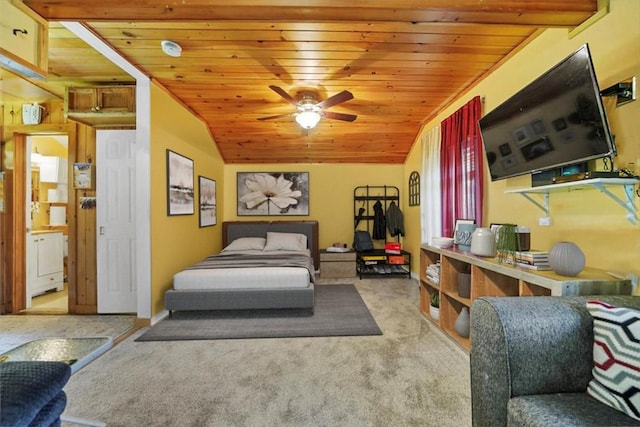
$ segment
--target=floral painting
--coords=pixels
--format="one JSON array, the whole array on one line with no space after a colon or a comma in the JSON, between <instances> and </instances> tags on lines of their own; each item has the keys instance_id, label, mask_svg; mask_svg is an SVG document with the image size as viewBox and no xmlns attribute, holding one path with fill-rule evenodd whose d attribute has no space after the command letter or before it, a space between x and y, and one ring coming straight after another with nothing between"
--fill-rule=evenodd
<instances>
[{"instance_id":1,"label":"floral painting","mask_svg":"<svg viewBox=\"0 0 640 427\"><path fill-rule=\"evenodd\" d=\"M238 172L237 177L237 196L238 204L237 208L238 216L276 216L309 215L309 172Z\"/></svg>"}]
</instances>

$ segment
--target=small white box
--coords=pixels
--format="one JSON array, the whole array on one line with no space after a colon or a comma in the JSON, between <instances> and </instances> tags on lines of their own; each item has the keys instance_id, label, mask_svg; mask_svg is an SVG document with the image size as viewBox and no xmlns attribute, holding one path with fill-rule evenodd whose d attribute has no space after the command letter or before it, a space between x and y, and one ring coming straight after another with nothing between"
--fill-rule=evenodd
<instances>
[{"instance_id":1,"label":"small white box","mask_svg":"<svg viewBox=\"0 0 640 427\"><path fill-rule=\"evenodd\" d=\"M52 206L50 209L50 218L49 225L54 226L66 225L66 207Z\"/></svg>"},{"instance_id":2,"label":"small white box","mask_svg":"<svg viewBox=\"0 0 640 427\"><path fill-rule=\"evenodd\" d=\"M59 202L59 193L57 189L48 189L47 192L47 201L50 202Z\"/></svg>"}]
</instances>

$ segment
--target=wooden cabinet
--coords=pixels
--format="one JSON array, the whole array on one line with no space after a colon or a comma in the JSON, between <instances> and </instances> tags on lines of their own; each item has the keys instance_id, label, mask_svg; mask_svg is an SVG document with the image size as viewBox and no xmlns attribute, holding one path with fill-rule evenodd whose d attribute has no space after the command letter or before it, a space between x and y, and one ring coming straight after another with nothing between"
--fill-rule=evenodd
<instances>
[{"instance_id":1,"label":"wooden cabinet","mask_svg":"<svg viewBox=\"0 0 640 427\"><path fill-rule=\"evenodd\" d=\"M320 252L320 276L323 278L353 278L356 274L356 254L354 251L344 252L329 252L324 250Z\"/></svg>"},{"instance_id":2,"label":"wooden cabinet","mask_svg":"<svg viewBox=\"0 0 640 427\"><path fill-rule=\"evenodd\" d=\"M2 0L0 4L0 66L18 74L32 78L43 78L47 76L48 60L47 46L48 40L47 22L36 14L21 2Z\"/></svg>"},{"instance_id":3,"label":"wooden cabinet","mask_svg":"<svg viewBox=\"0 0 640 427\"><path fill-rule=\"evenodd\" d=\"M440 302L440 316L437 322L440 328L466 349L470 349L470 339L459 336L453 326L463 307L470 307L474 299L481 296L569 296L576 295L631 294L631 280L616 280L604 271L586 267L577 277L560 276L550 271L534 271L499 263L493 258L482 258L454 249L445 249L422 245L420 260L420 295L419 302L420 310L426 318L431 318L429 313L430 297L431 293L438 293ZM469 299L458 295L458 274L471 272L471 290ZM427 273L429 266L440 263L439 279Z\"/></svg>"},{"instance_id":4,"label":"wooden cabinet","mask_svg":"<svg viewBox=\"0 0 640 427\"><path fill-rule=\"evenodd\" d=\"M118 86L76 87L68 87L65 99L65 117L97 128L120 127L135 127L136 119L135 85L120 85Z\"/></svg>"},{"instance_id":5,"label":"wooden cabinet","mask_svg":"<svg viewBox=\"0 0 640 427\"><path fill-rule=\"evenodd\" d=\"M31 298L52 289L60 291L64 288L63 278L64 262L63 236L62 232L33 232L28 239L27 256L27 268L28 272L27 289L27 308L31 307Z\"/></svg>"}]
</instances>

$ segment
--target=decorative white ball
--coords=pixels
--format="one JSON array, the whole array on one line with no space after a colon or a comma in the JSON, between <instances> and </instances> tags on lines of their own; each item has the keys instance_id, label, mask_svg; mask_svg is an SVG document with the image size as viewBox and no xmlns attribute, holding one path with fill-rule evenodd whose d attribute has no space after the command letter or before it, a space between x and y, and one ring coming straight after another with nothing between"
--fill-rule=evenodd
<instances>
[{"instance_id":1,"label":"decorative white ball","mask_svg":"<svg viewBox=\"0 0 640 427\"><path fill-rule=\"evenodd\" d=\"M586 261L585 256L581 249L574 242L566 242L562 241L555 244L549 252L549 265L554 272L560 275L573 277L576 276L584 269Z\"/></svg>"}]
</instances>

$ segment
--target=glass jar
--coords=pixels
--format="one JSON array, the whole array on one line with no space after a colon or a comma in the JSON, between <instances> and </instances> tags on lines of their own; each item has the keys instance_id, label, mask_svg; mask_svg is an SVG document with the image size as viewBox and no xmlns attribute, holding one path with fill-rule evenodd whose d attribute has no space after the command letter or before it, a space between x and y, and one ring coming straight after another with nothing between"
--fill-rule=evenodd
<instances>
[{"instance_id":1,"label":"glass jar","mask_svg":"<svg viewBox=\"0 0 640 427\"><path fill-rule=\"evenodd\" d=\"M479 256L488 257L495 257L496 253L495 244L495 235L490 228L478 228L472 233L471 240L471 253Z\"/></svg>"},{"instance_id":2,"label":"glass jar","mask_svg":"<svg viewBox=\"0 0 640 427\"><path fill-rule=\"evenodd\" d=\"M518 244L518 250L523 251L530 251L530 244L531 232L529 227L524 227L518 226L515 231Z\"/></svg>"}]
</instances>

